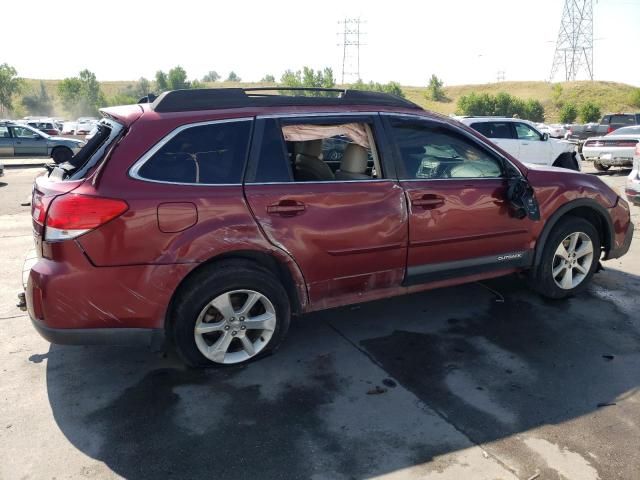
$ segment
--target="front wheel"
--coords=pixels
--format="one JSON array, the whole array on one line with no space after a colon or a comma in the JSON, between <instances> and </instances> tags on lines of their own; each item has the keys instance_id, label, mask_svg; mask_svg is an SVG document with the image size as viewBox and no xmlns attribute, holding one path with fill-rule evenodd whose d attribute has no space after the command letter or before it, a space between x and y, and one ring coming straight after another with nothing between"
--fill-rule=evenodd
<instances>
[{"instance_id":1,"label":"front wheel","mask_svg":"<svg viewBox=\"0 0 640 480\"><path fill-rule=\"evenodd\" d=\"M274 351L284 339L290 323L290 307L287 294L278 279L267 270L241 262L227 262L209 267L198 273L183 286L175 301L175 306L171 320L172 328L171 335L180 356L189 366L220 366L246 363Z\"/></svg>"},{"instance_id":2,"label":"front wheel","mask_svg":"<svg viewBox=\"0 0 640 480\"><path fill-rule=\"evenodd\" d=\"M556 299L563 298L579 292L585 288L596 270L600 256L601 246L599 234L593 224L581 218L575 217L568 217L559 221L550 234L545 245L540 263L532 273L531 280L532 286L545 297Z\"/></svg>"},{"instance_id":3,"label":"front wheel","mask_svg":"<svg viewBox=\"0 0 640 480\"><path fill-rule=\"evenodd\" d=\"M605 165L599 162L594 162L594 166L596 170L603 172L607 171L609 170L611 166L609 165Z\"/></svg>"}]
</instances>

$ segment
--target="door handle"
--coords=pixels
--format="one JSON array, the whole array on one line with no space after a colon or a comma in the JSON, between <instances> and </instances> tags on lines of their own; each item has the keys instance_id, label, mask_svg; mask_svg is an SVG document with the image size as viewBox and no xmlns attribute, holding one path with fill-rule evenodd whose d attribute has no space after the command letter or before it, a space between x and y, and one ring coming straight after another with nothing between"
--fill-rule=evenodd
<instances>
[{"instance_id":1,"label":"door handle","mask_svg":"<svg viewBox=\"0 0 640 480\"><path fill-rule=\"evenodd\" d=\"M266 210L268 214L273 215L278 215L284 217L291 217L302 214L307 209L303 203L292 200L281 200L280 202L267 206Z\"/></svg>"},{"instance_id":2,"label":"door handle","mask_svg":"<svg viewBox=\"0 0 640 480\"><path fill-rule=\"evenodd\" d=\"M527 142L522 142L521 145L529 145L529 143Z\"/></svg>"},{"instance_id":3,"label":"door handle","mask_svg":"<svg viewBox=\"0 0 640 480\"><path fill-rule=\"evenodd\" d=\"M434 209L439 207L444 204L444 198L440 196L431 194L425 194L420 198L416 198L411 201L412 206L421 207L426 210L427 209Z\"/></svg>"}]
</instances>

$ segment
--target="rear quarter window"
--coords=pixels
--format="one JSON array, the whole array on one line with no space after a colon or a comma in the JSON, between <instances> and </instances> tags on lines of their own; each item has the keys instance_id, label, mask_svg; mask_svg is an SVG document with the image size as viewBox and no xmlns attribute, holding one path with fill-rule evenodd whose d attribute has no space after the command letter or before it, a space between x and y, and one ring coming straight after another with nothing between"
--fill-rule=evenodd
<instances>
[{"instance_id":1,"label":"rear quarter window","mask_svg":"<svg viewBox=\"0 0 640 480\"><path fill-rule=\"evenodd\" d=\"M252 120L236 120L189 126L178 131L159 147L153 149L134 166L132 173L133 177L160 182L194 184L236 184L241 183L251 132Z\"/></svg>"}]
</instances>

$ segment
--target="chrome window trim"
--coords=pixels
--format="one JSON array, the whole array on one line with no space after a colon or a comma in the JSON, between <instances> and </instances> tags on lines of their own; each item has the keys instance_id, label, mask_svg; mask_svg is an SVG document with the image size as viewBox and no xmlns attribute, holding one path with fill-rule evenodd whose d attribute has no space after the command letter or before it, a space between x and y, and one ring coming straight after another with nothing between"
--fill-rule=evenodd
<instances>
[{"instance_id":1,"label":"chrome window trim","mask_svg":"<svg viewBox=\"0 0 640 480\"><path fill-rule=\"evenodd\" d=\"M492 147L492 146L480 141L472 136L463 129L454 124L450 123L431 117L404 113L380 112L380 116L401 117L433 122L446 127L450 127L467 138L476 143L480 144L497 156L510 164L520 175L520 177L525 177L517 166L506 157ZM506 179L510 177L505 176L503 177L470 177L460 178L438 179L401 179L401 181L428 181L451 180L487 180Z\"/></svg>"},{"instance_id":2,"label":"chrome window trim","mask_svg":"<svg viewBox=\"0 0 640 480\"><path fill-rule=\"evenodd\" d=\"M256 116L256 119L290 118L319 117L349 116L356 116L379 115L381 112L373 111L353 111L347 112L336 111L334 112L323 112L295 113L290 113L282 112L271 114L264 114Z\"/></svg>"},{"instance_id":3,"label":"chrome window trim","mask_svg":"<svg viewBox=\"0 0 640 480\"><path fill-rule=\"evenodd\" d=\"M299 185L324 184L349 183L372 183L389 182L396 183L400 182L396 179L362 179L360 180L338 180L316 181L301 181L297 182L293 181L285 182L246 182L245 185Z\"/></svg>"},{"instance_id":4,"label":"chrome window trim","mask_svg":"<svg viewBox=\"0 0 640 480\"><path fill-rule=\"evenodd\" d=\"M243 182L233 183L203 183L181 182L176 182L161 180L150 179L140 176L139 171L145 163L167 143L177 135L183 131L191 128L209 125L236 122L253 121L255 117L240 117L236 118L231 118L209 121L191 123L179 126L166 135L132 165L128 171L128 175L133 179L152 183L175 185L200 186L241 186Z\"/></svg>"}]
</instances>

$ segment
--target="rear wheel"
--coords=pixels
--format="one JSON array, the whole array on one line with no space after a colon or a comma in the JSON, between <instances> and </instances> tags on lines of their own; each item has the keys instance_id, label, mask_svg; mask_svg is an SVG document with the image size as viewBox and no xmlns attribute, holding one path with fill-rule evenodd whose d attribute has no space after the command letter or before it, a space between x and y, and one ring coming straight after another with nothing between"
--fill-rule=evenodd
<instances>
[{"instance_id":1,"label":"rear wheel","mask_svg":"<svg viewBox=\"0 0 640 480\"><path fill-rule=\"evenodd\" d=\"M594 166L596 170L603 172L609 170L611 166L609 165L605 165L599 162L594 162Z\"/></svg>"},{"instance_id":2,"label":"rear wheel","mask_svg":"<svg viewBox=\"0 0 640 480\"><path fill-rule=\"evenodd\" d=\"M55 163L60 164L69 161L73 156L73 152L69 148L63 147L56 147L52 153L52 157Z\"/></svg>"},{"instance_id":3,"label":"rear wheel","mask_svg":"<svg viewBox=\"0 0 640 480\"><path fill-rule=\"evenodd\" d=\"M545 245L540 263L535 269L531 277L532 286L544 296L555 299L567 297L584 289L596 270L600 256L601 246L599 233L589 221L576 217L567 217L559 222L553 229L549 236Z\"/></svg>"},{"instance_id":4,"label":"rear wheel","mask_svg":"<svg viewBox=\"0 0 640 480\"><path fill-rule=\"evenodd\" d=\"M246 363L274 351L284 339L290 323L290 306L286 292L279 281L271 272L243 261L227 261L207 268L187 281L177 296L171 322L171 336L182 359L191 366L220 366Z\"/></svg>"}]
</instances>

